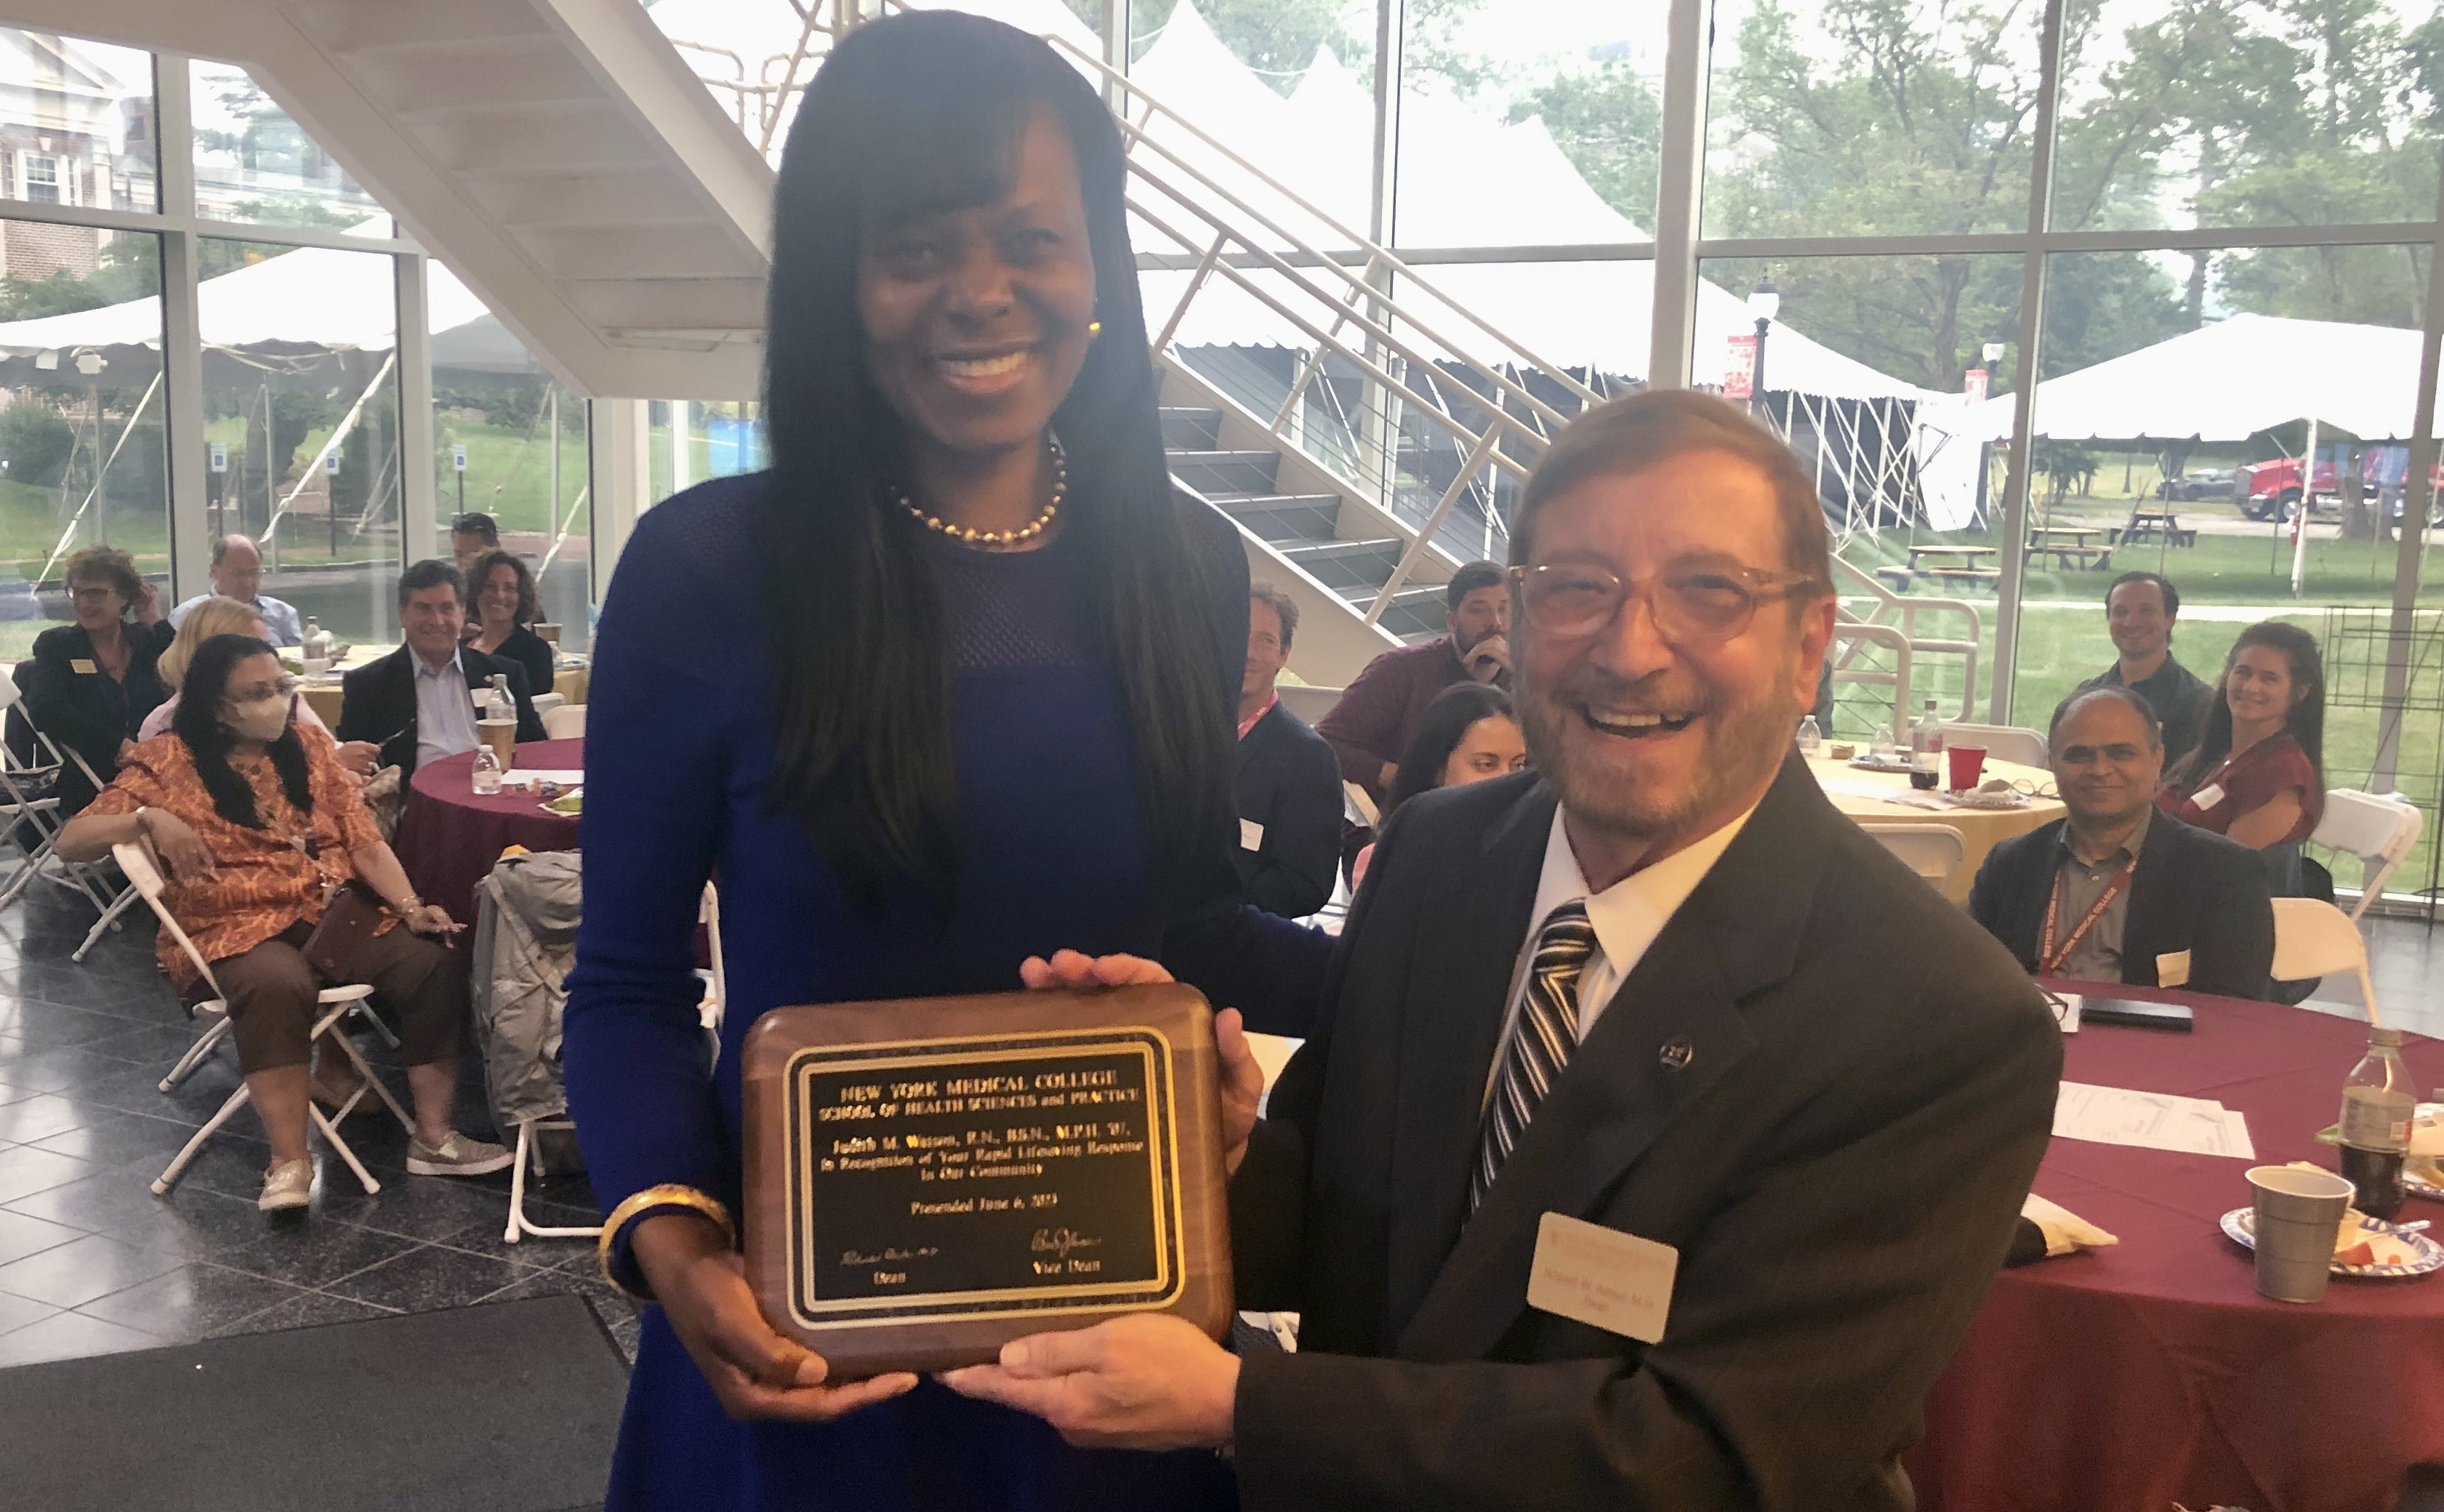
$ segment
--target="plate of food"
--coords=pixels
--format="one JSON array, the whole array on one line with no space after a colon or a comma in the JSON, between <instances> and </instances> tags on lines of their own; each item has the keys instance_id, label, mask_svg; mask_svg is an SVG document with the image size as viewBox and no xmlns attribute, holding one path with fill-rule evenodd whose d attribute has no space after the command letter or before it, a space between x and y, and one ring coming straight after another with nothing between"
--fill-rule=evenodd
<instances>
[{"instance_id":1,"label":"plate of food","mask_svg":"<svg viewBox=\"0 0 2444 1512\"><path fill-rule=\"evenodd\" d=\"M2384 1223L2353 1209L2347 1212L2338 1232L2332 1274L2355 1278L2392 1279L2417 1277L2444 1269L2444 1247L2429 1238L2423 1229ZM2229 1238L2253 1251L2253 1209L2245 1206L2223 1214L2220 1226Z\"/></svg>"},{"instance_id":2,"label":"plate of food","mask_svg":"<svg viewBox=\"0 0 2444 1512\"><path fill-rule=\"evenodd\" d=\"M1852 768L1870 772L1907 774L1914 770L1914 764L1909 754L1883 755L1868 752L1855 756L1848 764Z\"/></svg>"},{"instance_id":3,"label":"plate of food","mask_svg":"<svg viewBox=\"0 0 2444 1512\"><path fill-rule=\"evenodd\" d=\"M578 817L582 812L583 786L571 788L543 802L540 806L547 811L566 817Z\"/></svg>"}]
</instances>

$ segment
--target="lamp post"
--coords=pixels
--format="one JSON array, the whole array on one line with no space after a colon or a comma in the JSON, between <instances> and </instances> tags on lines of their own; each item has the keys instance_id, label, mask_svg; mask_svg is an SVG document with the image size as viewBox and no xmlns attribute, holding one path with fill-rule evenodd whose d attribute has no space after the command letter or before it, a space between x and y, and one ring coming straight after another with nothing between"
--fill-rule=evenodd
<instances>
[{"instance_id":1,"label":"lamp post","mask_svg":"<svg viewBox=\"0 0 2444 1512\"><path fill-rule=\"evenodd\" d=\"M1766 413L1765 399L1766 346L1768 328L1778 310L1781 295L1768 277L1762 277L1748 298L1747 307L1755 323L1755 341L1752 358L1750 391L1750 405L1752 414Z\"/></svg>"}]
</instances>

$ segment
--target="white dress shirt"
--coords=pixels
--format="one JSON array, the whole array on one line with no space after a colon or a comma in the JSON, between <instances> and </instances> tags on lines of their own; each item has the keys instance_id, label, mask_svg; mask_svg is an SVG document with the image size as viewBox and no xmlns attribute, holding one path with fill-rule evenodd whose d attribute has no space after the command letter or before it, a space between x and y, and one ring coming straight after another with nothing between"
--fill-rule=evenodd
<instances>
[{"instance_id":1,"label":"white dress shirt","mask_svg":"<svg viewBox=\"0 0 2444 1512\"><path fill-rule=\"evenodd\" d=\"M459 656L454 654L439 669L432 668L411 648L405 650L416 673L418 765L473 749L478 739L471 692L462 673Z\"/></svg>"},{"instance_id":2,"label":"white dress shirt","mask_svg":"<svg viewBox=\"0 0 2444 1512\"><path fill-rule=\"evenodd\" d=\"M1583 1044L1613 995L1748 821L1753 807L1691 845L1632 874L1601 893L1591 894L1556 807L1528 929L1515 962L1503 1028L1484 1094L1490 1097L1522 1006L1534 946L1552 913L1572 901L1583 901L1598 944L1578 978L1577 1035Z\"/></svg>"}]
</instances>

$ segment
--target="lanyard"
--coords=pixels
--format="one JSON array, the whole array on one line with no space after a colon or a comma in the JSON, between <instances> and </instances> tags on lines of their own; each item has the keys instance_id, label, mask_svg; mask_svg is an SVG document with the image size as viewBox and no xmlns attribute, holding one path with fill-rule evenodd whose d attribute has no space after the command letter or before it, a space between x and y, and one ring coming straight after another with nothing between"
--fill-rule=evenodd
<instances>
[{"instance_id":1,"label":"lanyard","mask_svg":"<svg viewBox=\"0 0 2444 1512\"><path fill-rule=\"evenodd\" d=\"M2131 880L2138 859L2135 857L2113 877L2066 939L2057 948L2055 939L2062 889L2058 875L2044 919L2039 957L2039 976L2058 976L2064 962Z\"/></svg>"}]
</instances>

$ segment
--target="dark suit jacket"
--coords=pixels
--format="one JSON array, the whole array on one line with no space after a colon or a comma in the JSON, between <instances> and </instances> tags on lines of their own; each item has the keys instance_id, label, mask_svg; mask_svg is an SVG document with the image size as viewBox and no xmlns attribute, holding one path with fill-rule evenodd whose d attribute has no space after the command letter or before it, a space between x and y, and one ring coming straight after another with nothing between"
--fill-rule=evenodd
<instances>
[{"instance_id":1,"label":"dark suit jacket","mask_svg":"<svg viewBox=\"0 0 2444 1512\"><path fill-rule=\"evenodd\" d=\"M2158 954L2191 952L2190 990L2260 1000L2268 999L2274 941L2266 866L2258 853L2159 812L2151 817L2125 906L2121 979L2125 984L2157 986ZM2064 819L1995 845L1979 870L1969 903L1971 915L2013 952L2025 970L2035 971L2043 918L2059 870Z\"/></svg>"},{"instance_id":2,"label":"dark suit jacket","mask_svg":"<svg viewBox=\"0 0 2444 1512\"><path fill-rule=\"evenodd\" d=\"M1334 752L1317 733L1287 707L1276 703L1236 745L1234 788L1238 819L1262 826L1262 839L1254 851L1241 844L1234 855L1246 899L1259 909L1295 919L1316 913L1330 898L1337 872L1343 809L1342 780Z\"/></svg>"},{"instance_id":3,"label":"dark suit jacket","mask_svg":"<svg viewBox=\"0 0 2444 1512\"><path fill-rule=\"evenodd\" d=\"M400 765L403 775L412 775L417 764L417 700L413 648L403 645L388 656L343 674L342 714L334 736L341 742L364 741L380 746L380 764ZM523 669L515 662L489 655L463 645L459 648L460 669L472 695L478 697L493 673L506 674L517 711L520 743L546 739L541 720L534 710Z\"/></svg>"},{"instance_id":4,"label":"dark suit jacket","mask_svg":"<svg viewBox=\"0 0 2444 1512\"><path fill-rule=\"evenodd\" d=\"M1300 1352L1245 1357L1236 1400L1236 1467L1248 1509L1769 1508L1777 1512L1882 1512L1911 1503L1898 1456L1918 1434L1920 1406L1999 1266L2051 1128L2061 1039L2040 996L2004 950L1834 809L1793 756L1742 832L1640 959L1561 1075L1474 1216L1465 1201L1484 1096L1557 802L1533 773L1438 791L1401 807L1387 828L1337 953L1319 1027L1282 1079L1233 1187L1231 1220L1240 1306L1302 1310ZM1653 1347L1527 1307L1525 1294L1543 1213L1557 1211L1677 1247L1680 1255L1664 1339Z\"/></svg>"},{"instance_id":5,"label":"dark suit jacket","mask_svg":"<svg viewBox=\"0 0 2444 1512\"><path fill-rule=\"evenodd\" d=\"M166 618L150 626L128 621L121 632L130 649L129 665L116 698L107 674L100 672L88 632L73 622L46 630L34 639L30 658L19 667L18 681L30 717L57 743L79 752L104 784L116 774L120 741L135 738L145 716L169 697L155 667L176 634ZM57 789L62 816L78 813L95 797L95 789L72 762L60 776ZM77 671L80 660L93 670Z\"/></svg>"}]
</instances>

